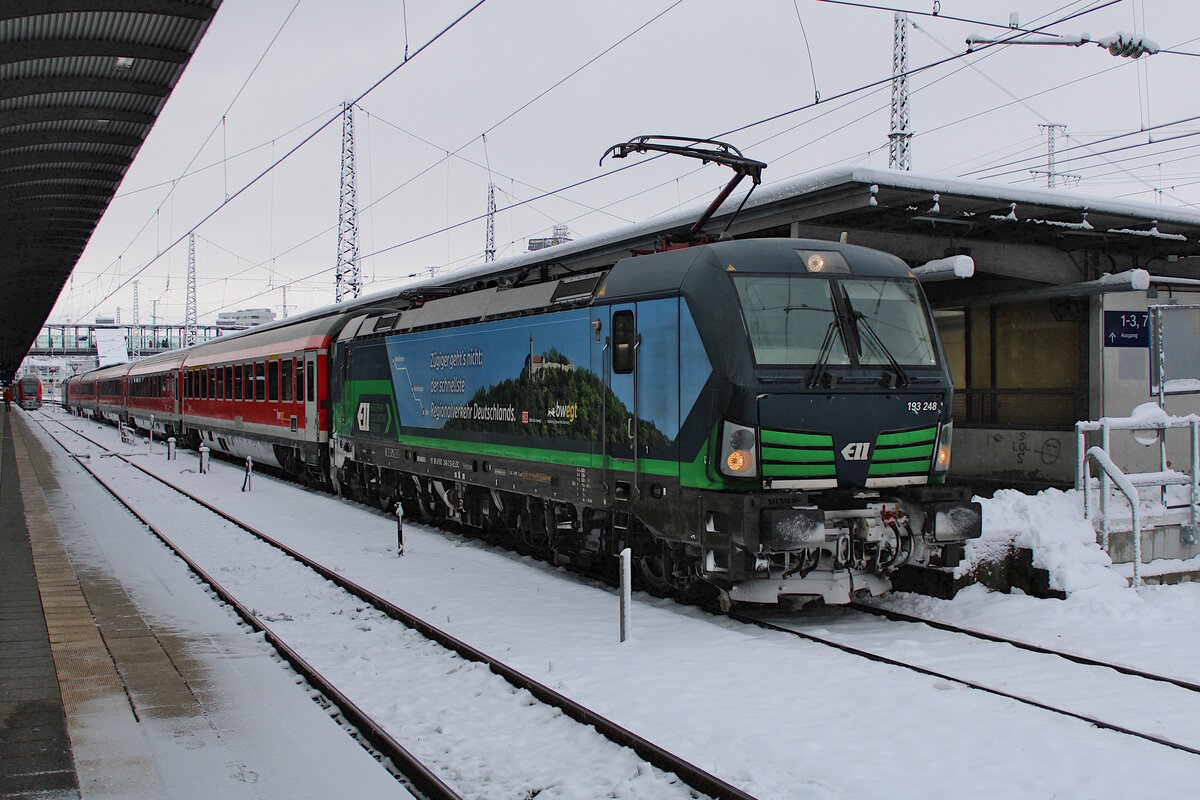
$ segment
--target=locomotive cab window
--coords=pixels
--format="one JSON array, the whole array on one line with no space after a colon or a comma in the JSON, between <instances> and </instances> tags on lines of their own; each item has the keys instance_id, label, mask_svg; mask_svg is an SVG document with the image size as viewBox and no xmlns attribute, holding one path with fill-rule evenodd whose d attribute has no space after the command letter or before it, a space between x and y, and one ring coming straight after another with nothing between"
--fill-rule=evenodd
<instances>
[{"instance_id":1,"label":"locomotive cab window","mask_svg":"<svg viewBox=\"0 0 1200 800\"><path fill-rule=\"evenodd\" d=\"M845 301L857 328L859 344L858 360L860 364L873 365L887 364L891 358L906 366L932 366L936 364L935 350L929 325L915 283L892 280L848 280L840 282Z\"/></svg>"},{"instance_id":2,"label":"locomotive cab window","mask_svg":"<svg viewBox=\"0 0 1200 800\"><path fill-rule=\"evenodd\" d=\"M625 310L614 313L612 319L612 366L613 372L621 374L631 373L634 369L635 359L636 330L634 316L632 311Z\"/></svg>"},{"instance_id":3,"label":"locomotive cab window","mask_svg":"<svg viewBox=\"0 0 1200 800\"><path fill-rule=\"evenodd\" d=\"M759 364L782 366L815 364L820 358L825 344L825 364L849 365L850 360L838 326L830 280L805 276L736 274L732 277L750 339L755 361Z\"/></svg>"}]
</instances>

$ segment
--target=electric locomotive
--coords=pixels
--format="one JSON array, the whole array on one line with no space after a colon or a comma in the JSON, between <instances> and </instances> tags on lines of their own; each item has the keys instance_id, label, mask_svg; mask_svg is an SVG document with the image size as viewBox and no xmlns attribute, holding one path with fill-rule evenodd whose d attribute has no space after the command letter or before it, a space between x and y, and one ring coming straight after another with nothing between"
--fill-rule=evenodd
<instances>
[{"instance_id":1,"label":"electric locomotive","mask_svg":"<svg viewBox=\"0 0 1200 800\"><path fill-rule=\"evenodd\" d=\"M382 504L401 502L407 515L504 539L563 564L609 570L621 548L630 547L641 584L656 593L683 595L714 588L723 602L775 603L787 597L841 602L890 589L889 576L902 566L944 571L959 561L964 541L981 533L980 506L943 487L950 460L952 382L923 291L905 264L896 256L847 244L793 238L717 242L627 258L602 271L521 285L490 286L447 296L419 289L397 303L352 315L337 336L330 373L330 475L338 490Z\"/></svg>"}]
</instances>

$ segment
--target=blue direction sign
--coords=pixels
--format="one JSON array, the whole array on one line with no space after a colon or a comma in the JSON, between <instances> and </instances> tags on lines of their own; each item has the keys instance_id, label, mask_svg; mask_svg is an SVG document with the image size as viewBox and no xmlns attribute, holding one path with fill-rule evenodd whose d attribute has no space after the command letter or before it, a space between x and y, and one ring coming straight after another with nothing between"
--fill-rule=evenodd
<instances>
[{"instance_id":1,"label":"blue direction sign","mask_svg":"<svg viewBox=\"0 0 1200 800\"><path fill-rule=\"evenodd\" d=\"M1149 348L1149 329L1148 312L1126 311L1106 311L1104 313L1104 346L1109 347L1132 347Z\"/></svg>"}]
</instances>

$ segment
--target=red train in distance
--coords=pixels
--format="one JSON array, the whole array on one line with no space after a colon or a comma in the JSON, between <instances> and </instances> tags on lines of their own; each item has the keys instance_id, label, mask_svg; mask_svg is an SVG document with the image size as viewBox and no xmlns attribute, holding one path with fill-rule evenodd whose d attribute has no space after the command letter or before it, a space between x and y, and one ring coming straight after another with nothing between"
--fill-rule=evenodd
<instances>
[{"instance_id":1,"label":"red train in distance","mask_svg":"<svg viewBox=\"0 0 1200 800\"><path fill-rule=\"evenodd\" d=\"M26 375L16 380L12 388L13 397L20 408L27 410L35 410L41 406L43 395L43 387L39 377L30 375Z\"/></svg>"}]
</instances>

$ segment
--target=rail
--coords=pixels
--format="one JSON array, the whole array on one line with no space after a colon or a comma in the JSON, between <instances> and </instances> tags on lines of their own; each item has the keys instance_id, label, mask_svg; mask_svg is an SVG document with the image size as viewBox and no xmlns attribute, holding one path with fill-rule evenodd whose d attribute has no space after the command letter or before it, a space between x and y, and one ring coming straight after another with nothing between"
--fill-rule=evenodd
<instances>
[{"instance_id":1,"label":"rail","mask_svg":"<svg viewBox=\"0 0 1200 800\"><path fill-rule=\"evenodd\" d=\"M1200 510L1200 416L1172 417L1164 413L1150 416L1115 418L1104 417L1098 421L1081 421L1076 423L1077 451L1076 489L1084 493L1084 517L1095 525L1090 462L1094 461L1102 467L1098 482L1099 496L1099 531L1102 547L1107 551L1109 546L1110 522L1108 507L1111 479L1129 500L1132 508L1133 533L1134 587L1140 585L1141 544L1138 487L1156 487L1163 491L1168 485L1190 486L1189 521L1181 530L1181 539L1188 543L1196 543ZM1133 432L1155 432L1159 440L1160 468L1157 472L1126 473L1112 460L1110 446L1112 430L1125 430ZM1190 464L1187 473L1170 469L1166 458L1165 433L1168 429L1190 429ZM1100 432L1101 444L1087 449L1086 434Z\"/></svg>"}]
</instances>

